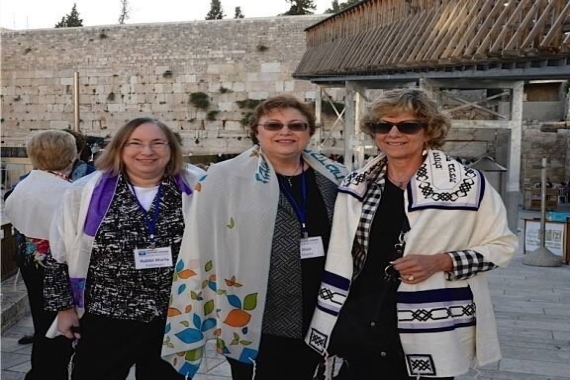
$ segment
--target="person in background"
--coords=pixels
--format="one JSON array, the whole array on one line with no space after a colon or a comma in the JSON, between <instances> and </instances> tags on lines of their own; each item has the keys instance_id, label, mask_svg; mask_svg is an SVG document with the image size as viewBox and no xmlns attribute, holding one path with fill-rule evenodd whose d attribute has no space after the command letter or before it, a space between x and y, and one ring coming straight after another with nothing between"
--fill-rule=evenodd
<instances>
[{"instance_id":1,"label":"person in background","mask_svg":"<svg viewBox=\"0 0 570 380\"><path fill-rule=\"evenodd\" d=\"M62 130L73 135L75 139L77 152L77 157L74 162L72 170L70 176L71 180L74 181L95 171L95 167L89 164L88 163L91 158L91 151L90 147L86 144L86 140L84 135L78 132L67 129Z\"/></svg>"},{"instance_id":2,"label":"person in background","mask_svg":"<svg viewBox=\"0 0 570 380\"><path fill-rule=\"evenodd\" d=\"M18 265L26 287L35 335L32 340L31 369L25 376L25 380L43 379L68 380L68 363L72 353L71 342L64 338L49 339L45 335L56 316L55 312L46 310L43 294L46 258L50 255L49 233L52 219L66 189L71 186L69 175L76 156L75 139L70 135L62 131L49 130L36 133L27 142L26 151L34 169L17 185L6 200L4 212L18 233Z\"/></svg>"},{"instance_id":3,"label":"person in background","mask_svg":"<svg viewBox=\"0 0 570 380\"><path fill-rule=\"evenodd\" d=\"M180 255L176 266L162 355L181 373L190 377L197 373L207 340L215 339L218 352L228 357L233 380L311 380L322 360L322 356L309 349L304 340L315 304L329 238L332 215L338 184L347 173L344 167L320 154L305 148L315 130L315 118L310 106L291 96L282 95L267 99L255 109L249 124L254 147L234 158L211 165L205 178L198 184L194 206L188 216Z\"/></svg>"},{"instance_id":4,"label":"person in background","mask_svg":"<svg viewBox=\"0 0 570 380\"><path fill-rule=\"evenodd\" d=\"M74 161L70 172L68 176L70 180L74 181L86 175L90 174L96 170L95 167L87 163L82 157L88 149L91 150L86 143L85 137L81 133L66 129L61 130L66 133L71 134L74 138L77 153L77 157ZM33 335L26 335L18 340L18 344L28 344L33 343L34 337ZM17 184L4 194L4 201L8 198ZM19 260L26 254L19 252L17 259L17 264L23 264L22 260ZM15 234L17 239L22 239L22 238L16 228ZM20 182L30 174L26 173L19 178Z\"/></svg>"},{"instance_id":5,"label":"person in background","mask_svg":"<svg viewBox=\"0 0 570 380\"><path fill-rule=\"evenodd\" d=\"M501 359L491 301L485 272L509 263L517 246L517 238L508 228L505 207L500 197L480 172L466 167L440 150L451 122L423 91L412 89L387 91L382 98L372 105L362 120L361 129L375 140L380 153L365 166L348 175L339 188L324 276L307 343L317 351L326 355L337 355L345 360L337 379L361 380L381 378L399 380L432 378L449 379L467 372L472 364L481 366Z\"/></svg>"},{"instance_id":6,"label":"person in background","mask_svg":"<svg viewBox=\"0 0 570 380\"><path fill-rule=\"evenodd\" d=\"M50 235L53 259L47 262L45 294L48 309L58 312L57 320L48 333L50 337L60 334L77 341L73 362L72 378L79 380L126 379L133 364L137 380L167 380L184 379L160 355L170 288L184 228L184 216L188 211L193 193L192 189L204 172L196 167L184 164L180 147L172 131L163 123L153 118L144 117L131 120L119 129L96 163L98 172L75 183L64 195L64 201L56 214Z\"/></svg>"}]
</instances>

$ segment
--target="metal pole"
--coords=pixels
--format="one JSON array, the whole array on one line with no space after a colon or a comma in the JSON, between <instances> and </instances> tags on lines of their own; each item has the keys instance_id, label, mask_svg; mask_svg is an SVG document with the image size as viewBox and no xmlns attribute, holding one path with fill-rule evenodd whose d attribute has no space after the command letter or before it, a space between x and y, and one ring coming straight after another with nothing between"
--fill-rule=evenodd
<instances>
[{"instance_id":1,"label":"metal pole","mask_svg":"<svg viewBox=\"0 0 570 380\"><path fill-rule=\"evenodd\" d=\"M550 267L560 266L562 263L561 257L557 256L545 246L546 216L546 171L547 161L546 157L542 157L541 178L541 215L539 235L540 239L540 243L539 247L530 253L525 255L523 259L523 264L528 265Z\"/></svg>"},{"instance_id":2,"label":"metal pole","mask_svg":"<svg viewBox=\"0 0 570 380\"><path fill-rule=\"evenodd\" d=\"M345 84L347 93L345 103L345 119L343 136L344 142L344 166L350 171L352 171L354 167L353 162L353 137L355 133L355 97L356 91L352 82L348 81Z\"/></svg>"},{"instance_id":3,"label":"metal pole","mask_svg":"<svg viewBox=\"0 0 570 380\"><path fill-rule=\"evenodd\" d=\"M543 156L541 166L541 218L539 234L540 234L540 246L545 248L546 213L546 176L547 158Z\"/></svg>"},{"instance_id":4,"label":"metal pole","mask_svg":"<svg viewBox=\"0 0 570 380\"><path fill-rule=\"evenodd\" d=\"M80 121L79 98L79 74L78 72L74 72L74 92L73 96L74 108L74 123L73 130L76 132L80 132Z\"/></svg>"},{"instance_id":5,"label":"metal pole","mask_svg":"<svg viewBox=\"0 0 570 380\"><path fill-rule=\"evenodd\" d=\"M315 146L318 152L322 152L323 146L322 141L321 143L322 137L322 127L323 129L322 120L322 86L317 86L316 96L315 101L315 120L317 128L313 137L315 142Z\"/></svg>"}]
</instances>

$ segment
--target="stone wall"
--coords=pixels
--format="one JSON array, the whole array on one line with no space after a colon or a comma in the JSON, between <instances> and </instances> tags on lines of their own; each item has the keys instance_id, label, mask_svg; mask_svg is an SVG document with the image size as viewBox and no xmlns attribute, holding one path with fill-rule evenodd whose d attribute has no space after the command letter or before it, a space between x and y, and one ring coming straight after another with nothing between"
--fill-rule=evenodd
<instances>
[{"instance_id":1,"label":"stone wall","mask_svg":"<svg viewBox=\"0 0 570 380\"><path fill-rule=\"evenodd\" d=\"M532 186L535 183L540 182L541 174L540 166L543 157L547 157L547 170L546 175L551 179L553 183L558 183L570 180L570 130L566 129L559 129L558 132L542 132L540 129L542 123L534 121L524 121L523 128L521 171L522 187Z\"/></svg>"},{"instance_id":2,"label":"stone wall","mask_svg":"<svg viewBox=\"0 0 570 380\"><path fill-rule=\"evenodd\" d=\"M249 110L240 108L236 102L248 99L262 99L285 92L310 100L315 98L315 86L309 82L292 80L291 75L305 50L304 28L322 19L323 15L249 19L205 21L178 23L112 26L2 32L2 146L22 146L29 131L52 128L56 129L73 128L73 74L79 72L80 112L80 130L86 134L105 137L129 120L137 117L152 115L166 123L183 137L185 149L196 154L238 153L251 145L241 121ZM196 108L189 100L190 94L200 92L208 94L211 105L206 109Z\"/></svg>"},{"instance_id":3,"label":"stone wall","mask_svg":"<svg viewBox=\"0 0 570 380\"><path fill-rule=\"evenodd\" d=\"M241 121L250 109L240 107L236 102L251 99L263 99L281 93L292 93L307 101L315 99L316 86L307 81L297 81L290 77L305 50L304 28L322 19L323 15L157 24L125 25L1 32L2 43L1 66L2 147L22 147L30 131L51 128L61 129L73 127L73 75L76 70L79 74L81 131L89 135L105 137L110 135L128 120L136 117L152 115L164 121L183 137L185 151L198 155L241 152L251 145ZM561 181L570 177L569 130L556 133L541 133L539 123L528 121L523 127L521 183L534 182L539 175L533 167L545 153L550 159L552 181ZM502 131L475 129L471 130L452 130L446 149L454 156L474 158L484 154L492 155L502 166L507 166L509 137ZM332 131L324 131L320 138L326 139L326 152L343 153L342 125L338 123ZM211 106L200 110L189 101L192 93L206 93ZM561 111L544 112L542 105L534 104L540 111L542 120L559 121ZM344 90L326 89L336 100L343 101ZM324 117L324 129L331 129L336 117ZM567 96L566 109L570 102Z\"/></svg>"}]
</instances>

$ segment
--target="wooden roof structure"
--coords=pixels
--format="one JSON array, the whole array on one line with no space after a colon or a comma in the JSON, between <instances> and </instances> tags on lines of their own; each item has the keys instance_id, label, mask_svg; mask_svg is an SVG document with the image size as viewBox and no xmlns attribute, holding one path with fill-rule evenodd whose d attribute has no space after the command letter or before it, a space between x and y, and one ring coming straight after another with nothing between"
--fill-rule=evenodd
<instances>
[{"instance_id":1,"label":"wooden roof structure","mask_svg":"<svg viewBox=\"0 0 570 380\"><path fill-rule=\"evenodd\" d=\"M306 29L307 50L292 76L298 79L304 79L319 83L338 83L347 80L407 80L421 78L507 78L511 79L570 78L570 0L364 0L345 10L329 17Z\"/></svg>"}]
</instances>

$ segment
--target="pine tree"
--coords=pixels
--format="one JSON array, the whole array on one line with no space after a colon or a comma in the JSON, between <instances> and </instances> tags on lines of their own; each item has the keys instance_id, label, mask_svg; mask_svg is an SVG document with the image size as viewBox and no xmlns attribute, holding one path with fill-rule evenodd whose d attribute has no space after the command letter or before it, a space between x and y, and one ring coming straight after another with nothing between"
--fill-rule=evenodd
<instances>
[{"instance_id":1,"label":"pine tree","mask_svg":"<svg viewBox=\"0 0 570 380\"><path fill-rule=\"evenodd\" d=\"M222 8L220 0L211 0L211 5L210 10L206 16L205 20L211 20L222 19L225 15Z\"/></svg>"},{"instance_id":2,"label":"pine tree","mask_svg":"<svg viewBox=\"0 0 570 380\"><path fill-rule=\"evenodd\" d=\"M126 20L128 20L130 17L129 12L130 14L130 8L128 2L128 0L120 0L121 4L121 12L118 21L119 24L124 24Z\"/></svg>"},{"instance_id":3,"label":"pine tree","mask_svg":"<svg viewBox=\"0 0 570 380\"><path fill-rule=\"evenodd\" d=\"M333 0L331 4L331 8L327 9L324 13L336 13L341 11L361 1L362 0L348 0L339 4L338 0Z\"/></svg>"},{"instance_id":4,"label":"pine tree","mask_svg":"<svg viewBox=\"0 0 570 380\"><path fill-rule=\"evenodd\" d=\"M83 20L79 18L79 13L77 10L75 2L72 8L71 13L63 17L61 21L55 25L55 28L74 27L82 27L83 25Z\"/></svg>"},{"instance_id":5,"label":"pine tree","mask_svg":"<svg viewBox=\"0 0 570 380\"><path fill-rule=\"evenodd\" d=\"M235 7L235 12L234 19L244 18L244 16L241 10L241 7Z\"/></svg>"},{"instance_id":6,"label":"pine tree","mask_svg":"<svg viewBox=\"0 0 570 380\"><path fill-rule=\"evenodd\" d=\"M316 7L313 0L285 0L292 5L291 6L290 9L286 12L281 15L305 15L312 14Z\"/></svg>"}]
</instances>

